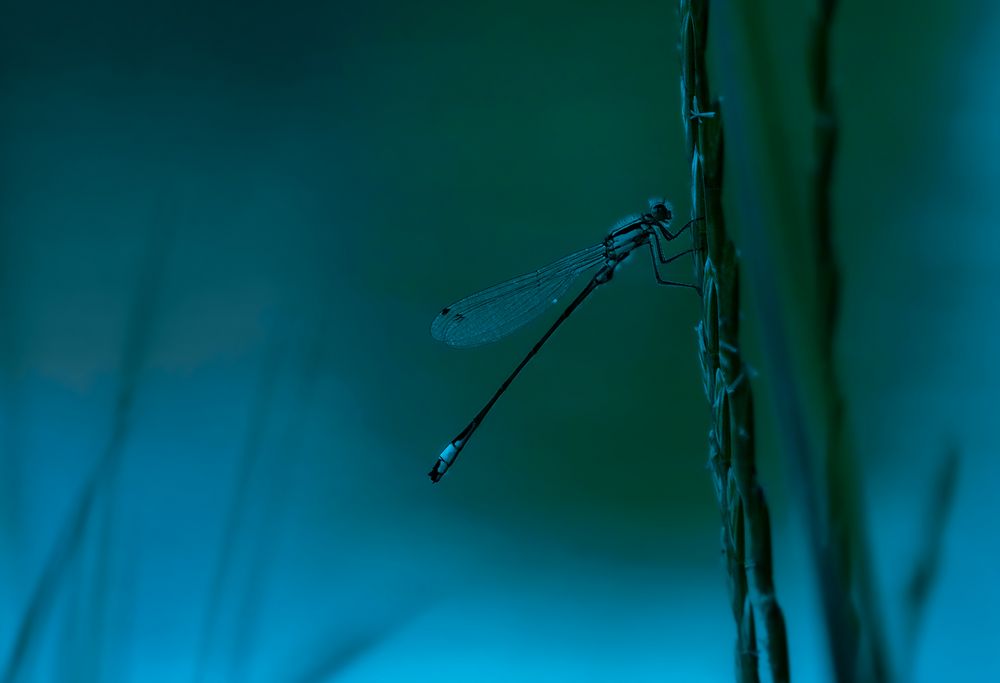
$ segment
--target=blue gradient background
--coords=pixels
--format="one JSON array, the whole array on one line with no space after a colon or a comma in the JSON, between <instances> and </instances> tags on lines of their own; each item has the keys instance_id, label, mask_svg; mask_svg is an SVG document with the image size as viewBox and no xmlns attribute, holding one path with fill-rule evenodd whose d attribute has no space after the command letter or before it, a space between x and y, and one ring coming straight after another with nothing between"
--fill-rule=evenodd
<instances>
[{"instance_id":1,"label":"blue gradient background","mask_svg":"<svg viewBox=\"0 0 1000 683\"><path fill-rule=\"evenodd\" d=\"M656 286L639 258L572 318L497 406L457 466L439 486L425 477L437 453L477 410L545 326L539 324L492 347L462 353L434 343L426 329L441 305L598 240L615 220L666 194L686 216L689 182L679 112L676 10L670 2L215 3L4 3L0 28L0 419L0 658L18 681L731 681L734 632L719 549L719 516L704 458L708 416L695 355L696 296ZM934 3L844 5L836 27L835 74L842 118L842 153L834 189L845 290L839 361L863 472L881 597L897 671L907 680L1000 680L996 519L1000 238L995 190L1000 173L999 13L990 3ZM757 368L761 477L771 501L777 590L787 615L794 681L827 681L819 607L796 500L779 453L751 290L745 298L745 355ZM902 637L902 585L921 545L923 517L941 456L954 444L963 463L937 581L914 647ZM808 178L811 122L803 61L810 10L778 1L767 16L794 164ZM47 586L27 646L14 646L30 600L39 585ZM77 514L90 484L93 504ZM739 240L739 206L729 206Z\"/></svg>"}]
</instances>

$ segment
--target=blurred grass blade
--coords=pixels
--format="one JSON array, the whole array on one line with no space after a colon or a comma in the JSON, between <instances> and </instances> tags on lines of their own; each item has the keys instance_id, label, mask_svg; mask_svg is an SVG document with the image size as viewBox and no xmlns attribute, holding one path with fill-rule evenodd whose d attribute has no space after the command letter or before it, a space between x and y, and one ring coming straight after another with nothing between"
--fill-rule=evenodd
<instances>
[{"instance_id":1,"label":"blurred grass blade","mask_svg":"<svg viewBox=\"0 0 1000 683\"><path fill-rule=\"evenodd\" d=\"M58 592L70 570L81 570L81 552L87 542L96 504L102 497L113 495L112 480L119 469L128 433L141 370L148 352L153 324L158 306L166 260L170 229L161 218L159 225L153 229L145 258L141 262L139 280L129 314L118 376L119 384L107 442L64 523L31 591L25 612L19 624L11 653L4 670L3 680L8 683L34 679L27 668L50 614ZM81 637L96 637L87 630ZM98 624L88 624L88 629L99 628Z\"/></svg>"},{"instance_id":2,"label":"blurred grass blade","mask_svg":"<svg viewBox=\"0 0 1000 683\"><path fill-rule=\"evenodd\" d=\"M957 449L952 448L942 460L926 510L926 515L921 526L924 543L921 547L911 575L906 584L904 609L907 660L912 664L916 659L919 629L942 562L945 534L954 504L960 468L960 457Z\"/></svg>"},{"instance_id":3,"label":"blurred grass blade","mask_svg":"<svg viewBox=\"0 0 1000 683\"><path fill-rule=\"evenodd\" d=\"M815 154L811 203L816 265L818 322L817 349L823 395L826 443L824 448L828 538L844 593L854 597L849 607L855 612L846 625L857 630L846 637L860 649L850 654L854 661L852 668L863 680L886 682L891 677L873 571L857 454L847 421L847 407L836 366L835 347L841 312L841 276L835 248L832 193L839 128L831 75L831 38L838 1L820 0L818 14L813 25L809 56L811 93L813 98Z\"/></svg>"},{"instance_id":4,"label":"blurred grass blade","mask_svg":"<svg viewBox=\"0 0 1000 683\"><path fill-rule=\"evenodd\" d=\"M796 380L798 371L809 364L797 351L813 348L799 336L793 343L792 331L808 333L812 325L793 328L782 309L796 300L799 291L782 287L781 274L787 272L776 258L777 243L767 225L777 234L794 234L794 228L805 223L800 199L786 188L795 187L780 115L767 109L780 100L768 58L759 8L745 0L723 3L718 22L718 64L726 99L727 142L744 239L742 245L757 304L761 334L782 446L788 464L792 489L797 493L819 587L831 663L838 683L853 683L855 679L849 652L847 598L835 576L821 510L822 498L815 473L816 454L804 390ZM803 321L811 319L807 308Z\"/></svg>"},{"instance_id":5,"label":"blurred grass blade","mask_svg":"<svg viewBox=\"0 0 1000 683\"><path fill-rule=\"evenodd\" d=\"M279 533L287 510L291 476L302 448L318 382L327 351L331 346L329 336L331 322L327 314L319 323L311 341L302 356L295 409L286 426L279 443L280 460L273 463L276 468L268 482L268 491L262 518L262 526L255 535L250 568L236 611L235 626L232 643L229 680L245 680L254 647L263 595L264 578L273 560L274 539Z\"/></svg>"},{"instance_id":6,"label":"blurred grass blade","mask_svg":"<svg viewBox=\"0 0 1000 683\"><path fill-rule=\"evenodd\" d=\"M226 584L230 576L241 528L246 516L252 480L260 456L263 438L269 419L277 375L284 349L283 343L275 340L265 352L259 372L256 390L251 404L231 502L225 524L217 558L210 585L196 662L196 680L206 680L208 673L208 662L215 640L214 636L221 622L221 612Z\"/></svg>"}]
</instances>

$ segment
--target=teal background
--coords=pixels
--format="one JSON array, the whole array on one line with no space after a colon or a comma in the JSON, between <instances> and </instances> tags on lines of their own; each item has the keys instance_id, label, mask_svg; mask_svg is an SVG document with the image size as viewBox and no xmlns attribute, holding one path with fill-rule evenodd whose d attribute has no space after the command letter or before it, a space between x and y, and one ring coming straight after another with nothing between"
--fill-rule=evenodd
<instances>
[{"instance_id":1,"label":"teal background","mask_svg":"<svg viewBox=\"0 0 1000 683\"><path fill-rule=\"evenodd\" d=\"M680 118L676 9L672 3L628 3L6 2L0 20L0 309L1 320L0 660L9 679L23 681L576 681L731 680L734 632L719 549L719 515L706 463L708 415L696 357L697 297L685 290L655 287L644 258L638 256L567 323L504 397L444 481L432 487L425 472L546 326L543 321L493 346L461 352L436 344L427 332L435 312L460 297L600 240L613 222L663 195L686 217L690 182ZM837 22L834 67L843 124L834 195L845 294L838 358L863 470L873 549L896 669L905 680L996 680L998 531L995 518L999 242L994 191L999 173L998 11L990 4L844 3ZM787 614L794 680L827 680L819 607L796 500L778 443L751 289L745 295L744 355L757 369L760 474L771 501L777 590ZM762 11L782 99L769 105L783 123L800 196L809 177L811 116L803 62L811 8L777 1ZM941 574L914 646L903 638L901 585L921 544L923 514L941 456L953 444L962 456L958 495L945 538ZM793 299L811 263L800 236L774 231L775 262ZM729 221L740 240L740 205L729 196ZM17 641L27 613L30 638Z\"/></svg>"}]
</instances>

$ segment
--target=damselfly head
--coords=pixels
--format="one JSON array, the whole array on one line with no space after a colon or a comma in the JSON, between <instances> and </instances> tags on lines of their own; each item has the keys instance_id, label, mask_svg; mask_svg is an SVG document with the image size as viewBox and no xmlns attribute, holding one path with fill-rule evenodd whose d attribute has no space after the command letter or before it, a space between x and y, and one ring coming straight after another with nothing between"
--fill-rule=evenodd
<instances>
[{"instance_id":1,"label":"damselfly head","mask_svg":"<svg viewBox=\"0 0 1000 683\"><path fill-rule=\"evenodd\" d=\"M672 220L673 213L670 203L660 198L654 198L649 200L650 213L656 221L668 221Z\"/></svg>"}]
</instances>

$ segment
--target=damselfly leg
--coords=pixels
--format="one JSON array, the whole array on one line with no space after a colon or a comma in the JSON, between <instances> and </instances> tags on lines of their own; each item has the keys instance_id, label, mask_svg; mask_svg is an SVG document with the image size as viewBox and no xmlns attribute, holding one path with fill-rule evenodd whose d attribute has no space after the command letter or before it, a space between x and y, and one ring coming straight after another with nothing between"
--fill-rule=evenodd
<instances>
[{"instance_id":1,"label":"damselfly leg","mask_svg":"<svg viewBox=\"0 0 1000 683\"><path fill-rule=\"evenodd\" d=\"M649 247L654 274L657 283L661 285L665 285L692 288L700 293L700 289L696 284L672 281L663 279L659 272L659 267L657 263L658 259L654 252L651 241ZM670 263L681 257L694 252L694 249L688 249L664 260L660 260L660 265L665 265Z\"/></svg>"}]
</instances>

